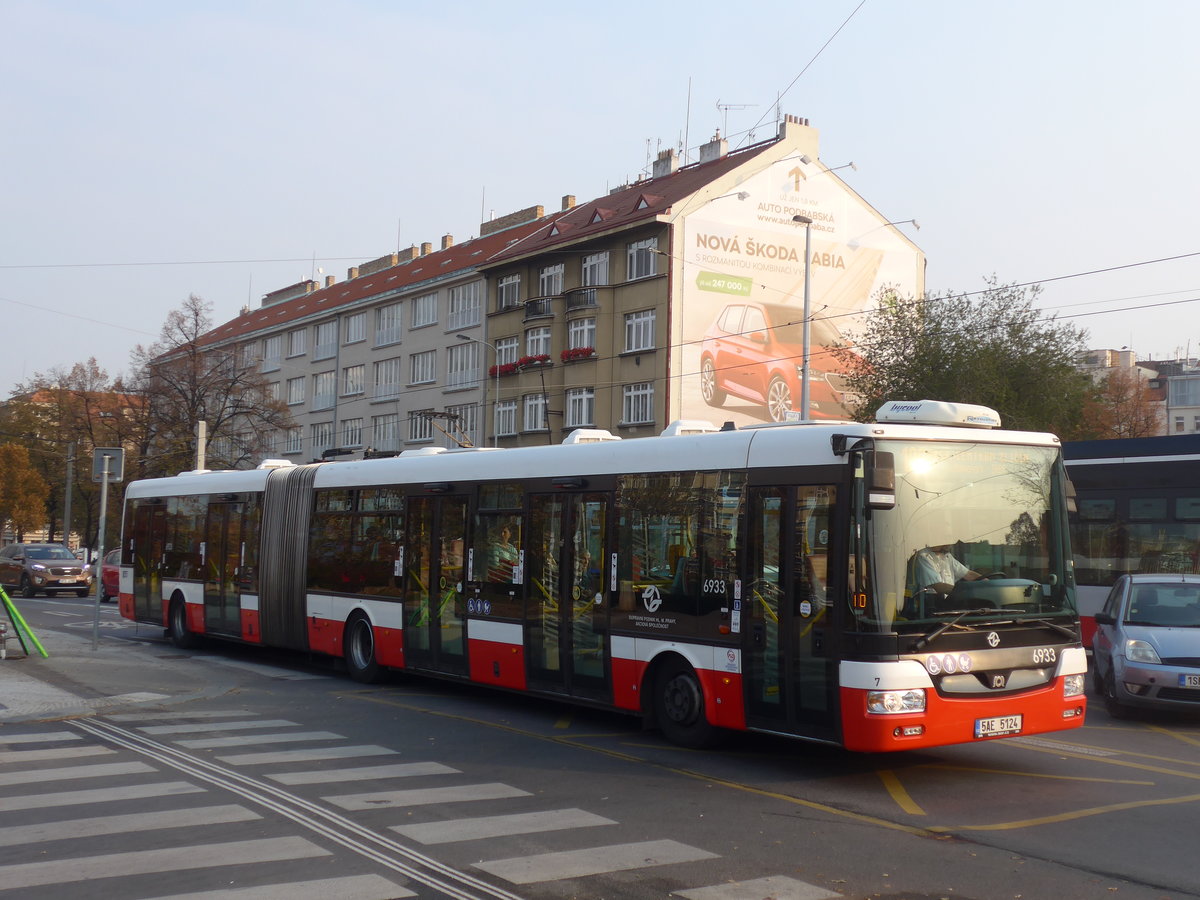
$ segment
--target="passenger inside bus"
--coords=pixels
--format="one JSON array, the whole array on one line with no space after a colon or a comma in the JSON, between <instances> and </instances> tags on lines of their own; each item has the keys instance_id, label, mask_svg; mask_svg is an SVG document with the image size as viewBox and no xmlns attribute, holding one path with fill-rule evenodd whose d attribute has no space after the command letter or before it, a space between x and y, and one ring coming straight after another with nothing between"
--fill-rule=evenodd
<instances>
[{"instance_id":1,"label":"passenger inside bus","mask_svg":"<svg viewBox=\"0 0 1200 900\"><path fill-rule=\"evenodd\" d=\"M518 549L512 541L512 530L509 525L505 524L498 529L489 552L488 571L488 580L494 582L512 582L514 569L518 560Z\"/></svg>"}]
</instances>

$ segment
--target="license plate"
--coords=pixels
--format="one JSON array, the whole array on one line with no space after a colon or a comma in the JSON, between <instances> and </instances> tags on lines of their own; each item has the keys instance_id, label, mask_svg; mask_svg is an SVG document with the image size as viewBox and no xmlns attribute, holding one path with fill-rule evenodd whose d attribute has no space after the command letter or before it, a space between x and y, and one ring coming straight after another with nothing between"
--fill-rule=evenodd
<instances>
[{"instance_id":1,"label":"license plate","mask_svg":"<svg viewBox=\"0 0 1200 900\"><path fill-rule=\"evenodd\" d=\"M1179 677L1179 686L1187 688L1200 688L1200 674L1181 674Z\"/></svg>"},{"instance_id":2,"label":"license plate","mask_svg":"<svg viewBox=\"0 0 1200 900\"><path fill-rule=\"evenodd\" d=\"M1018 715L977 719L975 723L974 736L978 738L1015 734L1021 732L1023 716Z\"/></svg>"},{"instance_id":3,"label":"license plate","mask_svg":"<svg viewBox=\"0 0 1200 900\"><path fill-rule=\"evenodd\" d=\"M76 583L76 577L72 576L66 576L59 579L61 583L67 584L71 584Z\"/></svg>"}]
</instances>

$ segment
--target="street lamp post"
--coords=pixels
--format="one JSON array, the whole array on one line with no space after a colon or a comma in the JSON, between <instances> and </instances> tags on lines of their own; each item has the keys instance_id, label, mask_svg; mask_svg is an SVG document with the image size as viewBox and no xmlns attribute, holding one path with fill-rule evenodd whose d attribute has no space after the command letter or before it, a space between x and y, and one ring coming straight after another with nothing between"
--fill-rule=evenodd
<instances>
[{"instance_id":1,"label":"street lamp post","mask_svg":"<svg viewBox=\"0 0 1200 900\"><path fill-rule=\"evenodd\" d=\"M493 445L498 448L498 426L495 407L498 402L500 394L500 368L498 360L498 351L494 344L481 339L463 334L458 334L457 339L484 345L493 350L496 372L495 377L496 383L493 414ZM487 383L485 377L483 395L483 407L486 416L486 387Z\"/></svg>"},{"instance_id":2,"label":"street lamp post","mask_svg":"<svg viewBox=\"0 0 1200 900\"><path fill-rule=\"evenodd\" d=\"M811 231L812 219L802 215L795 215L792 221L805 225L805 245L803 290L802 359L800 412L801 421L809 420L810 396L810 315L811 245Z\"/></svg>"}]
</instances>

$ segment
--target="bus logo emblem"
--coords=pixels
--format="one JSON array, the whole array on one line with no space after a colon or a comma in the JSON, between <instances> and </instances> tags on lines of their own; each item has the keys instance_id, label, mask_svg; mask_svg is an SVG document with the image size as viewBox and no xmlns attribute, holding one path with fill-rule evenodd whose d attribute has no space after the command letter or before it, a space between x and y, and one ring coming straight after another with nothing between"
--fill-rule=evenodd
<instances>
[{"instance_id":1,"label":"bus logo emblem","mask_svg":"<svg viewBox=\"0 0 1200 900\"><path fill-rule=\"evenodd\" d=\"M652 613L656 612L661 605L662 599L657 586L651 585L645 588L642 593L643 604L648 611Z\"/></svg>"},{"instance_id":2,"label":"bus logo emblem","mask_svg":"<svg viewBox=\"0 0 1200 900\"><path fill-rule=\"evenodd\" d=\"M1006 677L1001 674L993 675L992 680L992 689L1001 689L1005 687L1006 683Z\"/></svg>"},{"instance_id":3,"label":"bus logo emblem","mask_svg":"<svg viewBox=\"0 0 1200 900\"><path fill-rule=\"evenodd\" d=\"M986 639L989 646L993 648L997 647L1000 642L999 634L993 631L988 634Z\"/></svg>"}]
</instances>

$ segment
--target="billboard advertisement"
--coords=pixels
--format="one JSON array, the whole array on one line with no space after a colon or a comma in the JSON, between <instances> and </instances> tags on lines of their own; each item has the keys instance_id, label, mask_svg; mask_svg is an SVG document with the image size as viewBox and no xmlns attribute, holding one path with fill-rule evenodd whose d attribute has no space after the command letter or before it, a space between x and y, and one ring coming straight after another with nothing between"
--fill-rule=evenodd
<instances>
[{"instance_id":1,"label":"billboard advertisement","mask_svg":"<svg viewBox=\"0 0 1200 900\"><path fill-rule=\"evenodd\" d=\"M803 339L806 226L793 220L798 215L810 218L811 251L807 260L810 302L809 373L810 419L843 419L848 398L841 365L828 348L850 345L855 323L884 289L894 289L901 296L918 296L923 289L924 256L915 245L819 162L784 159L743 180L735 191L688 210L677 233L683 245L675 256L682 261L672 370L677 378L679 417L743 424L794 420L799 417Z\"/></svg>"}]
</instances>

